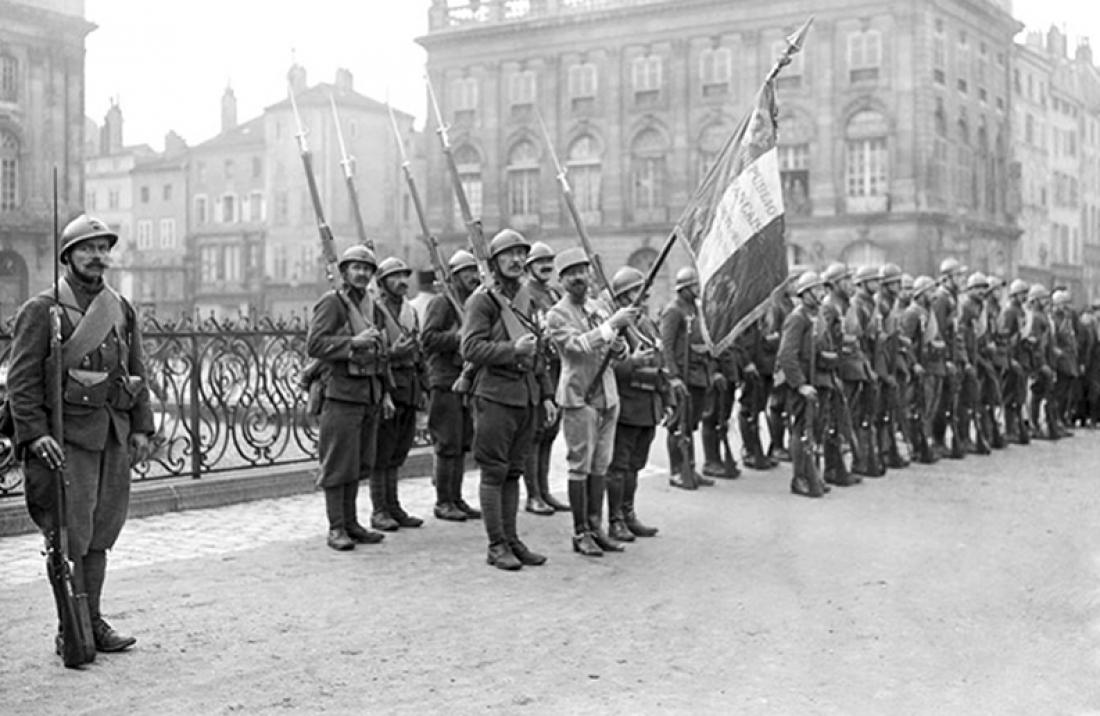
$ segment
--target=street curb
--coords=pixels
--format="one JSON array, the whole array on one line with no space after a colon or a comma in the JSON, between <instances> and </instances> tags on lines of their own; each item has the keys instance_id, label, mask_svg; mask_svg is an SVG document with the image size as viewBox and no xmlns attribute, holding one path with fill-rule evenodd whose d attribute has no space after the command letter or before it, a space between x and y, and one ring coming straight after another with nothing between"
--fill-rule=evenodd
<instances>
[{"instance_id":1,"label":"street curb","mask_svg":"<svg viewBox=\"0 0 1100 716\"><path fill-rule=\"evenodd\" d=\"M317 465L311 462L267 468L254 468L206 476L199 479L179 478L132 483L128 518L137 518L177 511L211 508L257 500L282 497L314 491ZM22 495L0 500L0 537L31 533L38 529L29 518ZM401 479L432 475L433 455L430 447L412 449L400 472Z\"/></svg>"}]
</instances>

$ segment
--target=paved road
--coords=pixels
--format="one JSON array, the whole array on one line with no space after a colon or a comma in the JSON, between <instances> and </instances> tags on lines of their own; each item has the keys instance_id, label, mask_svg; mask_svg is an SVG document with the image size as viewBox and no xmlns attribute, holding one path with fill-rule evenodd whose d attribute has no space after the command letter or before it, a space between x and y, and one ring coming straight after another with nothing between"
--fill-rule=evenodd
<instances>
[{"instance_id":1,"label":"paved road","mask_svg":"<svg viewBox=\"0 0 1100 716\"><path fill-rule=\"evenodd\" d=\"M643 478L639 504L643 517L661 527L661 535L599 560L584 560L569 551L570 518L521 515L521 531L532 546L550 554L548 566L509 575L485 566L482 526L429 521L424 528L390 535L383 544L340 555L323 546L322 500L319 494L130 521L111 560L105 607L116 625L139 636L138 648L124 655L105 655L83 672L66 671L51 653L51 608L35 537L0 538L0 601L5 613L0 679L0 713L437 713L1064 714L1100 713L1100 433L1084 433L1070 440L903 471L813 501L788 495L788 466L691 494L667 488L659 463ZM433 493L426 479L402 482L404 501L416 511L428 514Z\"/></svg>"}]
</instances>

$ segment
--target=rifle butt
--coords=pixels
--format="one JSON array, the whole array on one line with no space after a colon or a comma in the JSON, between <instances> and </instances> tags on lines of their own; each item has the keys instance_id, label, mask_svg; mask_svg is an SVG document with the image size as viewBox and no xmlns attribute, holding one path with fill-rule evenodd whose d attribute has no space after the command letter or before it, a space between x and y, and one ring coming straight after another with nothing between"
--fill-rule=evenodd
<instances>
[{"instance_id":1,"label":"rifle butt","mask_svg":"<svg viewBox=\"0 0 1100 716\"><path fill-rule=\"evenodd\" d=\"M84 664L94 662L96 653L87 596L78 590L71 570L67 561L55 547L51 551L48 560L47 573L54 595L58 610L61 634L61 654L65 667L76 668Z\"/></svg>"}]
</instances>

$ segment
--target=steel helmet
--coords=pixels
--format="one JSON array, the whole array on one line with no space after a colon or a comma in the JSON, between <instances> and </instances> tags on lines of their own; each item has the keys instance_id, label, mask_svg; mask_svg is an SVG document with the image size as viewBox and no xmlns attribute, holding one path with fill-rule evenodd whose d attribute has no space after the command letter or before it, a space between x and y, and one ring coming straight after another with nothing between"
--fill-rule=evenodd
<instances>
[{"instance_id":1,"label":"steel helmet","mask_svg":"<svg viewBox=\"0 0 1100 716\"><path fill-rule=\"evenodd\" d=\"M1004 286L1005 284L1004 280L998 276L994 275L987 275L988 284L991 289L998 289Z\"/></svg>"},{"instance_id":2,"label":"steel helmet","mask_svg":"<svg viewBox=\"0 0 1100 716\"><path fill-rule=\"evenodd\" d=\"M477 268L477 261L473 254L463 249L457 249L451 257L448 263L450 270L455 273L468 268Z\"/></svg>"},{"instance_id":3,"label":"steel helmet","mask_svg":"<svg viewBox=\"0 0 1100 716\"><path fill-rule=\"evenodd\" d=\"M862 266L856 271L853 279L855 284L861 285L871 280L877 280L879 277L879 272L874 266Z\"/></svg>"},{"instance_id":4,"label":"steel helmet","mask_svg":"<svg viewBox=\"0 0 1100 716\"><path fill-rule=\"evenodd\" d=\"M677 291L690 286L698 286L698 276L695 269L689 267L683 267L676 272L674 284L674 290Z\"/></svg>"},{"instance_id":5,"label":"steel helmet","mask_svg":"<svg viewBox=\"0 0 1100 716\"><path fill-rule=\"evenodd\" d=\"M1018 278L1013 280L1009 288L1009 295L1014 297L1021 294L1027 293L1029 289L1029 284L1023 280Z\"/></svg>"},{"instance_id":6,"label":"steel helmet","mask_svg":"<svg viewBox=\"0 0 1100 716\"><path fill-rule=\"evenodd\" d=\"M1033 284L1028 291L1028 300L1039 300L1048 298L1050 294L1046 288L1041 283Z\"/></svg>"},{"instance_id":7,"label":"steel helmet","mask_svg":"<svg viewBox=\"0 0 1100 716\"><path fill-rule=\"evenodd\" d=\"M578 247L574 247L565 250L558 254L555 259L555 270L559 277L569 269L581 265L589 265L590 263L587 255L583 249Z\"/></svg>"},{"instance_id":8,"label":"steel helmet","mask_svg":"<svg viewBox=\"0 0 1100 716\"><path fill-rule=\"evenodd\" d=\"M525 265L530 266L531 263L540 259L554 259L555 253L551 247L542 241L537 241L531 245L529 253L526 260Z\"/></svg>"},{"instance_id":9,"label":"steel helmet","mask_svg":"<svg viewBox=\"0 0 1100 716\"><path fill-rule=\"evenodd\" d=\"M936 286L935 281L930 277L926 275L917 276L913 283L913 293L914 297L919 297Z\"/></svg>"},{"instance_id":10,"label":"steel helmet","mask_svg":"<svg viewBox=\"0 0 1100 716\"><path fill-rule=\"evenodd\" d=\"M959 272L961 267L957 259L949 257L942 260L939 269L939 273L942 275L953 275Z\"/></svg>"},{"instance_id":11,"label":"steel helmet","mask_svg":"<svg viewBox=\"0 0 1100 716\"><path fill-rule=\"evenodd\" d=\"M106 223L101 220L86 214L82 214L65 225L60 238L59 259L62 263L68 263L68 254L74 246L82 242L98 238L107 238L112 249L118 241L118 235L108 227Z\"/></svg>"},{"instance_id":12,"label":"steel helmet","mask_svg":"<svg viewBox=\"0 0 1100 716\"><path fill-rule=\"evenodd\" d=\"M388 257L379 264L377 278L380 281L392 275L399 274L411 275L411 270L404 261L396 257Z\"/></svg>"},{"instance_id":13,"label":"steel helmet","mask_svg":"<svg viewBox=\"0 0 1100 716\"><path fill-rule=\"evenodd\" d=\"M989 287L989 282L985 275L980 272L975 272L970 275L967 280L966 285L966 290L975 289L985 289Z\"/></svg>"},{"instance_id":14,"label":"steel helmet","mask_svg":"<svg viewBox=\"0 0 1100 716\"><path fill-rule=\"evenodd\" d=\"M617 271L612 278L611 283L613 295L616 298L627 292L643 285L645 281L645 277L641 271L631 266L625 266Z\"/></svg>"},{"instance_id":15,"label":"steel helmet","mask_svg":"<svg viewBox=\"0 0 1100 716\"><path fill-rule=\"evenodd\" d=\"M900 282L902 279L902 271L898 265L891 263L887 263L880 268L878 274L878 278L884 283Z\"/></svg>"},{"instance_id":16,"label":"steel helmet","mask_svg":"<svg viewBox=\"0 0 1100 716\"><path fill-rule=\"evenodd\" d=\"M345 250L338 261L338 269L343 271L346 265L353 262L360 262L369 265L372 269L377 270L378 266L373 251L369 248L363 245L355 245Z\"/></svg>"},{"instance_id":17,"label":"steel helmet","mask_svg":"<svg viewBox=\"0 0 1100 716\"><path fill-rule=\"evenodd\" d=\"M834 262L829 265L821 275L822 280L826 283L833 283L851 276L851 272L845 264L838 262Z\"/></svg>"},{"instance_id":18,"label":"steel helmet","mask_svg":"<svg viewBox=\"0 0 1100 716\"><path fill-rule=\"evenodd\" d=\"M1052 303L1056 306L1068 306L1071 302L1071 296L1069 292L1065 290L1055 290L1052 296Z\"/></svg>"},{"instance_id":19,"label":"steel helmet","mask_svg":"<svg viewBox=\"0 0 1100 716\"><path fill-rule=\"evenodd\" d=\"M800 296L806 291L813 288L825 285L821 278L816 272L808 270L802 273L795 282L795 293Z\"/></svg>"},{"instance_id":20,"label":"steel helmet","mask_svg":"<svg viewBox=\"0 0 1100 716\"><path fill-rule=\"evenodd\" d=\"M508 250L518 246L530 250L531 246L522 234L512 229L503 229L494 236L490 243L490 258L494 258L500 254Z\"/></svg>"},{"instance_id":21,"label":"steel helmet","mask_svg":"<svg viewBox=\"0 0 1100 716\"><path fill-rule=\"evenodd\" d=\"M914 281L913 276L907 273L903 273L901 277L901 289L910 291L913 289Z\"/></svg>"}]
</instances>

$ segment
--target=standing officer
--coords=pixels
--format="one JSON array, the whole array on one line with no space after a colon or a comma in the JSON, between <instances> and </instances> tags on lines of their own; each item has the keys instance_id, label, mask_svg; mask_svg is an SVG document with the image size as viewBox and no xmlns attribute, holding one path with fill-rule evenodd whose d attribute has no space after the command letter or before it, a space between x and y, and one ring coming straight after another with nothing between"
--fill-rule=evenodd
<instances>
[{"instance_id":1,"label":"standing officer","mask_svg":"<svg viewBox=\"0 0 1100 716\"><path fill-rule=\"evenodd\" d=\"M1074 434L1065 425L1066 417L1076 381L1079 375L1078 346L1075 321L1070 303L1071 299L1069 292L1065 290L1054 291L1052 298L1053 310L1052 320L1055 381L1053 394L1054 418L1052 429L1057 431L1058 437L1070 437Z\"/></svg>"},{"instance_id":2,"label":"standing officer","mask_svg":"<svg viewBox=\"0 0 1100 716\"><path fill-rule=\"evenodd\" d=\"M130 465L148 459L154 425L144 373L141 332L132 305L103 280L118 236L99 220L82 214L65 227L60 238L59 259L66 269L57 289L61 305L61 360L63 372L63 445L50 434L52 403L50 344L52 288L28 300L18 311L15 322L7 387L14 426L15 445L25 458L26 501L31 518L46 535L58 529L54 470L62 469L67 499L68 553L74 564L74 580L86 592L96 651L115 652L130 648L137 639L117 633L101 616L101 596L106 572L106 551L113 547L127 517L130 489ZM60 625L56 652L63 654Z\"/></svg>"},{"instance_id":3,"label":"standing officer","mask_svg":"<svg viewBox=\"0 0 1100 716\"><path fill-rule=\"evenodd\" d=\"M1030 343L1026 340L1027 334L1025 329L1028 318L1023 303L1029 289L1028 284L1019 278L1010 283L1008 294L1008 303L997 318L997 329L1005 344L1007 353L1007 365L1004 375L1004 390L1006 438L1022 445L1029 444L1031 434L1027 411L1028 377L1033 368L1033 356Z\"/></svg>"},{"instance_id":4,"label":"standing officer","mask_svg":"<svg viewBox=\"0 0 1100 716\"><path fill-rule=\"evenodd\" d=\"M694 446L690 436L699 424L705 404L707 390L710 384L710 361L702 334L697 304L698 278L694 268L680 268L675 277L675 296L662 312L660 321L663 361L669 375L669 385L679 404L679 410L686 411L680 425L687 425L687 435L675 436L670 427L667 442L670 459L670 486L694 490L696 485L714 485L713 481L695 472Z\"/></svg>"},{"instance_id":5,"label":"standing officer","mask_svg":"<svg viewBox=\"0 0 1100 716\"><path fill-rule=\"evenodd\" d=\"M419 320L415 311L406 299L411 271L403 260L390 256L378 266L377 283L380 289L378 306L382 311L385 331L390 348L388 361L394 385L392 396L395 409L392 417L384 417L378 427L377 458L370 485L373 509L371 524L376 530L395 531L400 527L415 528L423 525L423 519L406 513L398 498L398 474L411 448L415 435L417 409L423 405L423 379L419 340Z\"/></svg>"},{"instance_id":6,"label":"standing officer","mask_svg":"<svg viewBox=\"0 0 1100 716\"><path fill-rule=\"evenodd\" d=\"M812 382L815 372L816 351L814 322L824 294L823 283L815 272L807 271L798 278L795 285L795 294L800 301L784 322L777 360L777 390L783 393L787 402L786 411L790 425L790 440L793 475L790 489L792 493L810 497L822 497L827 490L815 465L815 431L818 396Z\"/></svg>"},{"instance_id":7,"label":"standing officer","mask_svg":"<svg viewBox=\"0 0 1100 716\"><path fill-rule=\"evenodd\" d=\"M548 313L549 332L562 362L562 372L555 396L562 412L562 422L567 448L569 498L574 520L573 550L585 556L601 556L605 551L623 551L622 543L611 539L602 531L601 520L605 481L611 461L620 406L615 376L607 361L608 352L620 359L626 356L626 344L618 335L619 331L634 322L639 309L621 306L610 318L602 305L588 297L590 287L588 259L583 249L571 248L560 253L555 260L558 278L567 294ZM618 504L611 505L610 514L622 514L621 484L611 490Z\"/></svg>"},{"instance_id":8,"label":"standing officer","mask_svg":"<svg viewBox=\"0 0 1100 716\"><path fill-rule=\"evenodd\" d=\"M435 454L434 474L437 500L433 511L437 519L452 521L480 518L481 513L466 503L462 496L462 484L465 466L465 455L470 449L473 437L472 417L462 395L453 391L452 386L461 374L463 363L460 353L460 333L465 302L480 283L476 258L470 253L459 248L448 261L458 305L445 294L436 294L427 304L421 338L426 360L430 393L428 424Z\"/></svg>"},{"instance_id":9,"label":"standing officer","mask_svg":"<svg viewBox=\"0 0 1100 716\"><path fill-rule=\"evenodd\" d=\"M667 387L664 380L658 327L648 315L643 301L636 323L626 334L630 355L614 364L617 388L620 396L620 408L611 463L608 474L608 490L610 538L620 541L633 541L633 536L648 537L656 535L659 529L644 524L637 518L634 506L639 472L648 462L649 450L668 402ZM613 297L619 307L632 305L645 281L643 274L633 267L623 267L611 278ZM616 493L621 489L621 499Z\"/></svg>"},{"instance_id":10,"label":"standing officer","mask_svg":"<svg viewBox=\"0 0 1100 716\"><path fill-rule=\"evenodd\" d=\"M549 422L557 419L557 410L547 372L537 359L540 353L540 331L531 299L519 292L530 245L521 234L511 229L503 229L490 241L489 249L494 285L481 287L467 300L467 314L462 333L462 352L464 359L478 368L471 390L474 402L474 455L481 471L479 495L488 542L487 563L505 571L544 564L546 557L532 551L518 538L516 525L519 497L519 480L524 470L534 434L540 403Z\"/></svg>"},{"instance_id":11,"label":"standing officer","mask_svg":"<svg viewBox=\"0 0 1100 716\"><path fill-rule=\"evenodd\" d=\"M559 501L552 495L549 485L550 460L553 444L559 432L561 417L560 413L554 421L548 421L540 405L536 423L534 441L528 457L524 475L527 497L525 508L527 512L539 515L549 515L557 511L568 511L569 506ZM526 275L522 290L529 294L540 324L544 326L547 313L563 297L560 288L552 282L555 252L544 242L534 242L526 261ZM561 373L561 361L551 341L546 341L540 344L544 354L541 358L547 370L552 385L557 386Z\"/></svg>"},{"instance_id":12,"label":"standing officer","mask_svg":"<svg viewBox=\"0 0 1100 716\"><path fill-rule=\"evenodd\" d=\"M1053 328L1046 310L1046 302L1049 298L1049 292L1042 284L1036 283L1030 287L1027 294L1029 314L1027 340L1031 344L1033 363L1033 380L1031 386L1031 421L1034 437L1055 440L1059 438L1054 412L1054 385L1055 381L1053 343ZM1047 422L1047 431L1045 436L1040 428L1040 416L1045 413Z\"/></svg>"},{"instance_id":13,"label":"standing officer","mask_svg":"<svg viewBox=\"0 0 1100 716\"><path fill-rule=\"evenodd\" d=\"M320 486L324 489L329 528L328 546L341 551L354 549L356 543L370 544L380 542L384 535L364 528L358 521L356 505L359 481L370 479L375 463L378 426L382 416L393 414L392 381L387 364L388 346L385 335L379 328L385 319L367 289L377 266L373 251L358 244L344 251L338 263L344 286L326 293L315 304L307 338L307 354L325 365L319 439L321 470Z\"/></svg>"}]
</instances>

